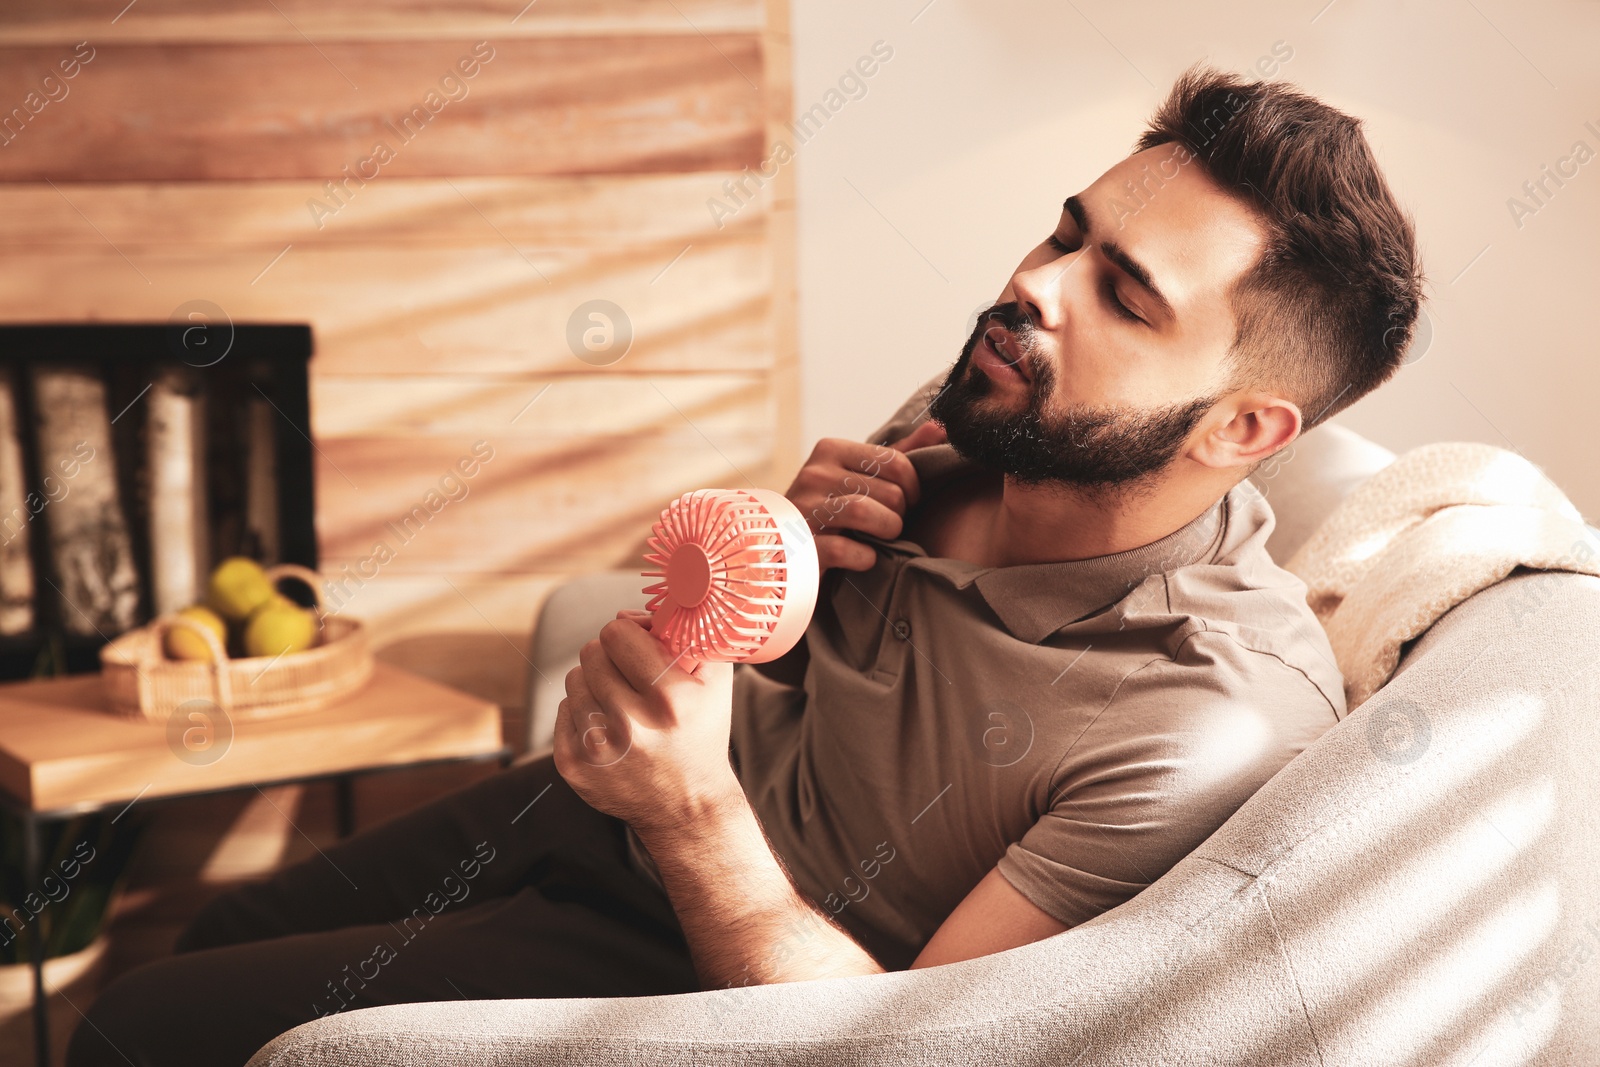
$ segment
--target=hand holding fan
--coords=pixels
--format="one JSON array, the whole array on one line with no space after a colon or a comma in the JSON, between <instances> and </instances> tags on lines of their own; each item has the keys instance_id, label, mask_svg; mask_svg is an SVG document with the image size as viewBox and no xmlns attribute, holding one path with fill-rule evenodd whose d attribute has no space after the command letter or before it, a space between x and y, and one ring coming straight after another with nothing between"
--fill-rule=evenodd
<instances>
[{"instance_id":1,"label":"hand holding fan","mask_svg":"<svg viewBox=\"0 0 1600 1067\"><path fill-rule=\"evenodd\" d=\"M698 662L766 662L779 658L796 644L809 623L818 594L819 568L814 539L802 515L784 495L770 490L703 489L687 493L666 507L652 529L645 561L659 568L642 574L660 580L646 587L652 632L690 671Z\"/></svg>"}]
</instances>

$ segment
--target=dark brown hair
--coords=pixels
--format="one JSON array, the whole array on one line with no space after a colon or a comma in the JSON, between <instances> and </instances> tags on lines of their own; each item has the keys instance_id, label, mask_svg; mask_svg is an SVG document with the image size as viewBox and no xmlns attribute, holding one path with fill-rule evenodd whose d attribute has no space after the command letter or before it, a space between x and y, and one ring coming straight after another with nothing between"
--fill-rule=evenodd
<instances>
[{"instance_id":1,"label":"dark brown hair","mask_svg":"<svg viewBox=\"0 0 1600 1067\"><path fill-rule=\"evenodd\" d=\"M1250 385L1276 389L1300 406L1305 428L1316 425L1377 387L1401 366L1419 312L1422 279L1412 220L1397 203L1377 165L1358 120L1282 83L1249 81L1197 64L1180 77L1135 146L1135 152L1176 141L1195 156L1219 185L1252 205L1266 230L1267 241L1259 262L1241 277L1230 294L1239 328L1230 355L1233 389Z\"/></svg>"}]
</instances>

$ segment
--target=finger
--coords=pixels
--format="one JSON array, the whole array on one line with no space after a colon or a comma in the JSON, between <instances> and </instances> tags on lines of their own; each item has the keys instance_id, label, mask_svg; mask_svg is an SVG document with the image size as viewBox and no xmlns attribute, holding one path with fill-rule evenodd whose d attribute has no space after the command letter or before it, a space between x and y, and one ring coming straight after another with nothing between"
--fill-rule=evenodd
<instances>
[{"instance_id":1,"label":"finger","mask_svg":"<svg viewBox=\"0 0 1600 1067\"><path fill-rule=\"evenodd\" d=\"M582 730L581 724L598 715L609 714L597 698L590 680L581 662L569 672L567 678L567 694L566 701L569 705L576 730ZM591 641L585 648L599 649L599 641ZM584 654L580 652L580 661Z\"/></svg>"},{"instance_id":2,"label":"finger","mask_svg":"<svg viewBox=\"0 0 1600 1067\"><path fill-rule=\"evenodd\" d=\"M596 699L581 663L568 674L569 696L559 703L554 739L554 746L558 770L566 778L576 765L608 766L618 761L632 749L633 718L625 712L609 710ZM580 656L605 656L599 641L588 642Z\"/></svg>"},{"instance_id":3,"label":"finger","mask_svg":"<svg viewBox=\"0 0 1600 1067\"><path fill-rule=\"evenodd\" d=\"M855 529L846 521L840 521L846 509L858 498L875 501L897 515L903 515L907 509L907 501L904 491L894 482L852 474L844 477L842 485L830 486L826 491L805 497L795 506L804 510L809 525L817 532L831 526L844 526Z\"/></svg>"},{"instance_id":4,"label":"finger","mask_svg":"<svg viewBox=\"0 0 1600 1067\"><path fill-rule=\"evenodd\" d=\"M618 611L616 619L627 619L637 622L640 626L648 631L652 629L654 618L652 613L643 609L624 608Z\"/></svg>"},{"instance_id":5,"label":"finger","mask_svg":"<svg viewBox=\"0 0 1600 1067\"><path fill-rule=\"evenodd\" d=\"M586 720L588 703L569 697L559 702L553 736L557 743L563 744L574 750L581 739L582 723Z\"/></svg>"},{"instance_id":6,"label":"finger","mask_svg":"<svg viewBox=\"0 0 1600 1067\"><path fill-rule=\"evenodd\" d=\"M564 743L571 730L571 703L570 698L564 697L558 704L557 713L552 734L553 740L558 746Z\"/></svg>"},{"instance_id":7,"label":"finger","mask_svg":"<svg viewBox=\"0 0 1600 1067\"><path fill-rule=\"evenodd\" d=\"M833 498L820 508L823 518L817 531L856 530L877 537L890 540L899 537L904 525L902 515L879 501L863 495L852 495Z\"/></svg>"},{"instance_id":8,"label":"finger","mask_svg":"<svg viewBox=\"0 0 1600 1067\"><path fill-rule=\"evenodd\" d=\"M569 699L565 698L558 703L557 713L552 734L552 753L557 770L565 779L570 765L568 761L571 750L571 715Z\"/></svg>"},{"instance_id":9,"label":"finger","mask_svg":"<svg viewBox=\"0 0 1600 1067\"><path fill-rule=\"evenodd\" d=\"M572 711L572 724L567 741L568 756L591 766L603 767L613 765L631 750L633 720L625 714L611 714L591 702L586 709L575 704Z\"/></svg>"},{"instance_id":10,"label":"finger","mask_svg":"<svg viewBox=\"0 0 1600 1067\"><path fill-rule=\"evenodd\" d=\"M899 512L918 502L920 483L914 467L904 455L885 445L871 445L860 442L841 442L842 448L834 458L803 467L785 494L813 525L825 518L826 502L829 498L850 495L868 495L883 499Z\"/></svg>"},{"instance_id":11,"label":"finger","mask_svg":"<svg viewBox=\"0 0 1600 1067\"><path fill-rule=\"evenodd\" d=\"M657 713L664 708L655 687L690 675L686 669L683 655L674 657L662 643L631 620L614 620L601 629L600 642L606 654L607 662L625 684Z\"/></svg>"},{"instance_id":12,"label":"finger","mask_svg":"<svg viewBox=\"0 0 1600 1067\"><path fill-rule=\"evenodd\" d=\"M891 482L898 486L905 499L907 507L915 505L920 497L920 480L915 467L902 451L893 445L885 446L873 446L869 457L858 464L857 469L874 478Z\"/></svg>"},{"instance_id":13,"label":"finger","mask_svg":"<svg viewBox=\"0 0 1600 1067\"><path fill-rule=\"evenodd\" d=\"M597 640L586 645L580 653L580 663L584 684L592 698L592 704L612 717L623 717L654 721L656 716L646 700L617 667L603 640ZM645 641L652 640L632 623L607 623L608 626L625 625L644 636Z\"/></svg>"},{"instance_id":14,"label":"finger","mask_svg":"<svg viewBox=\"0 0 1600 1067\"><path fill-rule=\"evenodd\" d=\"M816 539L820 571L824 572L834 567L852 571L867 571L876 564L877 554L872 547L847 537L836 535L823 535Z\"/></svg>"},{"instance_id":15,"label":"finger","mask_svg":"<svg viewBox=\"0 0 1600 1067\"><path fill-rule=\"evenodd\" d=\"M899 482L883 477L875 477L862 474L846 474L836 496L861 496L878 501L897 514L904 514L913 501Z\"/></svg>"},{"instance_id":16,"label":"finger","mask_svg":"<svg viewBox=\"0 0 1600 1067\"><path fill-rule=\"evenodd\" d=\"M819 446L818 453L802 473L807 479L797 478L797 486L809 481L811 485L832 489L842 484L847 490L855 491L846 479L864 476L888 479L900 486L911 504L915 503L919 494L919 481L915 468L900 450L892 446L839 439L824 442L829 446L825 451ZM835 473L834 463L842 473Z\"/></svg>"},{"instance_id":17,"label":"finger","mask_svg":"<svg viewBox=\"0 0 1600 1067\"><path fill-rule=\"evenodd\" d=\"M907 452L913 449L946 442L945 427L931 419L920 424L908 435L890 444L891 448L901 452Z\"/></svg>"}]
</instances>

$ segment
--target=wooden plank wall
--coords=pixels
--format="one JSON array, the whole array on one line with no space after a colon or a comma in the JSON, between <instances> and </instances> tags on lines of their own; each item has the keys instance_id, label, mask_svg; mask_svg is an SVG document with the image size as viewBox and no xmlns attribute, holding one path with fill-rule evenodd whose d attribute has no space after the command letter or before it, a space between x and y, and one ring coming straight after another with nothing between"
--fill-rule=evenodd
<instances>
[{"instance_id":1,"label":"wooden plank wall","mask_svg":"<svg viewBox=\"0 0 1600 1067\"><path fill-rule=\"evenodd\" d=\"M789 116L787 0L342 0L209 3L205 0L16 0L0 17L0 321L165 320L181 303L208 299L235 321L309 321L315 329L311 426L298 428L316 444L317 520L325 574L343 580L344 609L373 621L386 656L513 708L522 704L527 641L535 612L553 584L576 571L632 565L652 517L673 495L698 486L749 483L783 488L798 462L792 175L784 169L737 214L714 220L706 202L760 163ZM567 342L569 316L591 299L613 301L630 317L636 337L624 359L603 368L577 359ZM409 541L394 530L481 440L493 455Z\"/></svg>"}]
</instances>

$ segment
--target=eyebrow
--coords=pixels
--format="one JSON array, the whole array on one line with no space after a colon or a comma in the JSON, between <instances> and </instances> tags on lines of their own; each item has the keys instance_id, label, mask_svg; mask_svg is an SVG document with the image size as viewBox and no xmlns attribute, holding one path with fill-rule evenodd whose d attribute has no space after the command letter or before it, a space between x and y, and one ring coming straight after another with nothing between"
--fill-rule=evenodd
<instances>
[{"instance_id":1,"label":"eyebrow","mask_svg":"<svg viewBox=\"0 0 1600 1067\"><path fill-rule=\"evenodd\" d=\"M1100 249L1108 260L1146 290L1168 316L1176 317L1171 304L1158 288L1149 270L1114 240L1106 239L1099 242ZM1071 195L1064 202L1063 207L1072 217L1086 239L1091 231L1086 209L1078 195Z\"/></svg>"}]
</instances>

